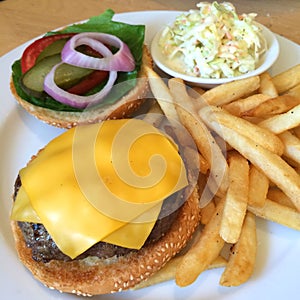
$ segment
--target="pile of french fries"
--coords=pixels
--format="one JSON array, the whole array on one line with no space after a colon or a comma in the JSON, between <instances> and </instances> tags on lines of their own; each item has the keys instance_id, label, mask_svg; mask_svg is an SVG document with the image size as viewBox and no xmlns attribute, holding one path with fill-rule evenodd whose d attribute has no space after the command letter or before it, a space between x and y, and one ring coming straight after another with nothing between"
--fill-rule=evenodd
<instances>
[{"instance_id":1,"label":"pile of french fries","mask_svg":"<svg viewBox=\"0 0 300 300\"><path fill-rule=\"evenodd\" d=\"M202 272L208 269L220 267L224 268L219 284L223 286L238 286L246 282L251 276L255 267L257 247L256 217L272 221L300 231L300 64L273 77L267 72L260 75L220 85L208 90L204 90L198 87L189 87L179 78L170 78L167 83L152 69L147 69L152 93L157 100L156 105L167 118L180 121L192 136L196 144L200 162L198 183L199 193L208 184L213 196L208 202L200 198L201 214L201 224L192 245L185 253L174 258L159 272L136 288L140 288L174 278L177 285L182 287L192 284ZM230 249L229 254L224 258L223 251L226 247Z\"/></svg>"}]
</instances>

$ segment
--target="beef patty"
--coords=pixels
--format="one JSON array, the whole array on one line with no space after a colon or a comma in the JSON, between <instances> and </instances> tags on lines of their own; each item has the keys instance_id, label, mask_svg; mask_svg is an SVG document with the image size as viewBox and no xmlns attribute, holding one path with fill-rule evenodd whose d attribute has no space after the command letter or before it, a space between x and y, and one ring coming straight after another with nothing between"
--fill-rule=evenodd
<instances>
[{"instance_id":1,"label":"beef patty","mask_svg":"<svg viewBox=\"0 0 300 300\"><path fill-rule=\"evenodd\" d=\"M36 261L48 262L53 259L58 260L67 261L72 260L68 256L61 252L45 228L42 224L38 224L26 222L17 222L23 234L26 245L32 249L32 258ZM181 197L181 193L179 192L165 199L158 219L144 245L144 246L159 240L169 229L176 218L180 207L182 204L184 197ZM138 250L126 248L103 242L99 242L74 259L83 259L90 256L96 256L100 258L108 258L116 256L122 256ZM15 183L14 198L15 199L19 189L22 185L19 175ZM172 212L170 214L166 212Z\"/></svg>"}]
</instances>

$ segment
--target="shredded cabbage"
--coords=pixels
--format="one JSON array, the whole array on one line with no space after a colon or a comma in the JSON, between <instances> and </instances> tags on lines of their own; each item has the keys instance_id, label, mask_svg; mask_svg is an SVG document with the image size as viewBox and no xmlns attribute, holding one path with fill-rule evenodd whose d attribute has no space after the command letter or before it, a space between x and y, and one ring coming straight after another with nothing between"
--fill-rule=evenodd
<instances>
[{"instance_id":1,"label":"shredded cabbage","mask_svg":"<svg viewBox=\"0 0 300 300\"><path fill-rule=\"evenodd\" d=\"M238 76L246 73L255 69L260 58L267 48L267 44L262 34L261 29L254 21L256 14L254 13L238 15L233 5L229 2L217 3L201 2L197 4L198 10L190 10L188 13L179 15L171 26L167 26L160 37L159 44L162 48L163 54L167 56L170 61L182 62L176 66L180 68L179 71L189 75L207 78L226 78Z\"/></svg>"}]
</instances>

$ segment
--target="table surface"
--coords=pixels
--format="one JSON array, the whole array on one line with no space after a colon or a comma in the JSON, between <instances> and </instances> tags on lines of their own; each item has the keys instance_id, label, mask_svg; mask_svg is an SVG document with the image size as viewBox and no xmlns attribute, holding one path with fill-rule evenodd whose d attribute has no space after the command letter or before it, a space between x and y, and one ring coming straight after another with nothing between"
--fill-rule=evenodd
<instances>
[{"instance_id":1,"label":"table surface","mask_svg":"<svg viewBox=\"0 0 300 300\"><path fill-rule=\"evenodd\" d=\"M117 13L132 11L157 10L187 10L191 8L195 8L199 0L149 0L145 1L137 0L83 0L21 0L5 0L0 2L0 56L1 56L25 42L47 31L78 21L86 19L94 15L98 15L109 7ZM231 0L238 12L241 13L257 12L257 20L272 30L272 31L300 44L300 0Z\"/></svg>"}]
</instances>

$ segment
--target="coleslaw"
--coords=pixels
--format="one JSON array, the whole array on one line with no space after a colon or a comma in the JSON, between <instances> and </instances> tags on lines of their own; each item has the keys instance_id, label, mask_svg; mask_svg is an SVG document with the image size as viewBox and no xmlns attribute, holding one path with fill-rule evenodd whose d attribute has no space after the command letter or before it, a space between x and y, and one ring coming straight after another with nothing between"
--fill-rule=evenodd
<instances>
[{"instance_id":1,"label":"coleslaw","mask_svg":"<svg viewBox=\"0 0 300 300\"><path fill-rule=\"evenodd\" d=\"M253 13L238 15L234 7L230 2L217 3L201 2L197 4L198 9L191 10L187 13L178 16L172 25L166 27L163 31L160 38L159 43L163 53L168 59L173 61L179 72L194 76L206 78L228 78L241 75L253 70L256 68L260 58L267 49L267 44L262 34L261 29L254 20L257 14Z\"/></svg>"}]
</instances>

